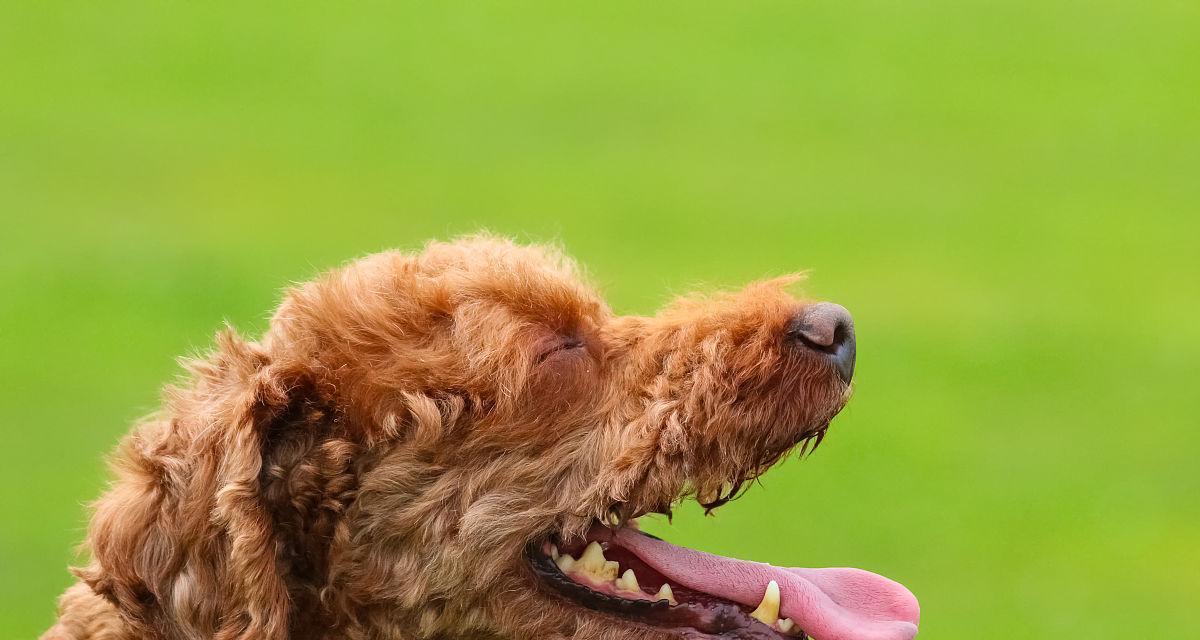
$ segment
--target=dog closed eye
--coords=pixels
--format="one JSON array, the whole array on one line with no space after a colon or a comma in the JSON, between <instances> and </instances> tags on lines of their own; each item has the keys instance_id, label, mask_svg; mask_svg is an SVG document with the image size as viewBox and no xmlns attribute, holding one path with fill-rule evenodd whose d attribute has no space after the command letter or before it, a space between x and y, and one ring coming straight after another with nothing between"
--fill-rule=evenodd
<instances>
[{"instance_id":1,"label":"dog closed eye","mask_svg":"<svg viewBox=\"0 0 1200 640\"><path fill-rule=\"evenodd\" d=\"M583 340L578 338L568 337L556 341L549 344L548 347L542 350L536 359L536 364L540 364L556 356L575 352L584 349L586 345Z\"/></svg>"}]
</instances>

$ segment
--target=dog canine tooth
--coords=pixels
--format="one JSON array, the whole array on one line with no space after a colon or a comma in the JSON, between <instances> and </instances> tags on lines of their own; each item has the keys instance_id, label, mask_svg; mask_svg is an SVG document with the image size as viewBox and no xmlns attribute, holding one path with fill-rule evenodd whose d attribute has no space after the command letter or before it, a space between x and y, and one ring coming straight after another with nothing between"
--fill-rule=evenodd
<instances>
[{"instance_id":1,"label":"dog canine tooth","mask_svg":"<svg viewBox=\"0 0 1200 640\"><path fill-rule=\"evenodd\" d=\"M767 625L773 625L777 623L780 603L780 594L778 584L772 579L767 586L762 601L756 609L750 615L757 620Z\"/></svg>"},{"instance_id":2,"label":"dog canine tooth","mask_svg":"<svg viewBox=\"0 0 1200 640\"><path fill-rule=\"evenodd\" d=\"M550 555L552 559L556 560L560 557L560 553L557 546L551 543L550 548Z\"/></svg>"},{"instance_id":3,"label":"dog canine tooth","mask_svg":"<svg viewBox=\"0 0 1200 640\"><path fill-rule=\"evenodd\" d=\"M585 549L583 553L574 565L575 571L597 582L604 583L611 582L616 579L619 573L619 566L617 562L607 560L599 543L593 541Z\"/></svg>"},{"instance_id":4,"label":"dog canine tooth","mask_svg":"<svg viewBox=\"0 0 1200 640\"><path fill-rule=\"evenodd\" d=\"M668 583L664 583L653 598L655 601L666 600L672 605L678 604L673 595L673 591Z\"/></svg>"},{"instance_id":5,"label":"dog canine tooth","mask_svg":"<svg viewBox=\"0 0 1200 640\"><path fill-rule=\"evenodd\" d=\"M777 628L781 631L785 633L790 633L794 626L794 622L789 618L785 618L779 620L776 624Z\"/></svg>"},{"instance_id":6,"label":"dog canine tooth","mask_svg":"<svg viewBox=\"0 0 1200 640\"><path fill-rule=\"evenodd\" d=\"M627 569L615 582L615 587L619 590L640 594L641 590L637 580L636 575L632 569Z\"/></svg>"},{"instance_id":7,"label":"dog canine tooth","mask_svg":"<svg viewBox=\"0 0 1200 640\"><path fill-rule=\"evenodd\" d=\"M585 549L579 560L581 570L586 571L598 571L602 569L606 560L602 548L598 542L591 542Z\"/></svg>"}]
</instances>

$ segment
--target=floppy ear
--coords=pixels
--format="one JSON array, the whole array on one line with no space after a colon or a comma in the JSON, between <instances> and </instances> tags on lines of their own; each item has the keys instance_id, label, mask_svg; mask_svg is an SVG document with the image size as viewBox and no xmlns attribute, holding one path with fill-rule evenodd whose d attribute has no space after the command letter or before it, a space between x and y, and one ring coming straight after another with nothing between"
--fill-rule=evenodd
<instances>
[{"instance_id":1,"label":"floppy ear","mask_svg":"<svg viewBox=\"0 0 1200 640\"><path fill-rule=\"evenodd\" d=\"M129 624L144 633L178 632L181 628L222 639L283 638L288 632L289 594L277 562L276 528L260 487L260 474L272 427L288 412L300 390L312 389L300 367L276 364L259 345L241 340L231 329L217 336L217 350L208 358L191 364L192 380L190 386L169 390L165 413L138 426L123 442L113 462L119 477L110 491L96 503L88 540L94 561L77 573L93 590L115 604Z\"/></svg>"},{"instance_id":2,"label":"floppy ear","mask_svg":"<svg viewBox=\"0 0 1200 640\"><path fill-rule=\"evenodd\" d=\"M227 332L222 335L221 348L233 364L250 365L238 373L225 401L225 428L218 439L222 452L216 469L217 485L213 518L218 525L222 525L229 544L227 573L237 600L245 606L246 624L231 619L217 634L216 638L283 638L287 632L289 601L287 588L276 566L277 542L274 535L275 528L260 490L259 479L270 427L289 407L289 389L297 388L294 373L275 370L264 354Z\"/></svg>"}]
</instances>

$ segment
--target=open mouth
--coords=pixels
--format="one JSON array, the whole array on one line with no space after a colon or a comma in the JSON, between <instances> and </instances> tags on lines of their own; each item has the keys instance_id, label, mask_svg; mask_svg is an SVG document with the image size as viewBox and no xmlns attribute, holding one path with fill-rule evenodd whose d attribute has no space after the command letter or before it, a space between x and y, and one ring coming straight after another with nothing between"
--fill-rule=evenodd
<instances>
[{"instance_id":1,"label":"open mouth","mask_svg":"<svg viewBox=\"0 0 1200 640\"><path fill-rule=\"evenodd\" d=\"M553 537L529 548L529 557L535 574L546 587L578 606L617 616L628 621L679 632L684 637L713 636L732 639L911 640L916 633L920 609L914 596L900 584L871 572L849 568L786 568L718 556L677 546L631 528L611 529L596 522L582 540L560 540Z\"/></svg>"}]
</instances>

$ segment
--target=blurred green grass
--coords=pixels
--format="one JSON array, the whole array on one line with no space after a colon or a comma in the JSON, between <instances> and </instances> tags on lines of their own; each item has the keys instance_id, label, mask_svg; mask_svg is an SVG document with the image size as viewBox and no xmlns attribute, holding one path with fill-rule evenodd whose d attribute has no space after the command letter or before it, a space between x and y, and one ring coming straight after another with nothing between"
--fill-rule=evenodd
<instances>
[{"instance_id":1,"label":"blurred green grass","mask_svg":"<svg viewBox=\"0 0 1200 640\"><path fill-rule=\"evenodd\" d=\"M0 8L0 409L7 455L0 469L0 636L29 637L47 626L87 519L83 505L103 489L103 455L136 417L155 408L158 386L178 373L174 357L203 349L223 321L260 332L282 286L363 253L485 228L523 238L559 240L586 265L620 312L649 312L674 293L811 267L810 291L854 310L861 339L857 395L815 457L786 463L711 521L685 508L673 522L650 525L680 543L779 564L863 566L903 581L922 599L922 638L1194 637L1200 634L1200 470L1200 376L1200 6L1184 2L1059 2L754 2L722 7L675 3L609 3L584 9L552 3L392 4L16 3Z\"/></svg>"}]
</instances>

